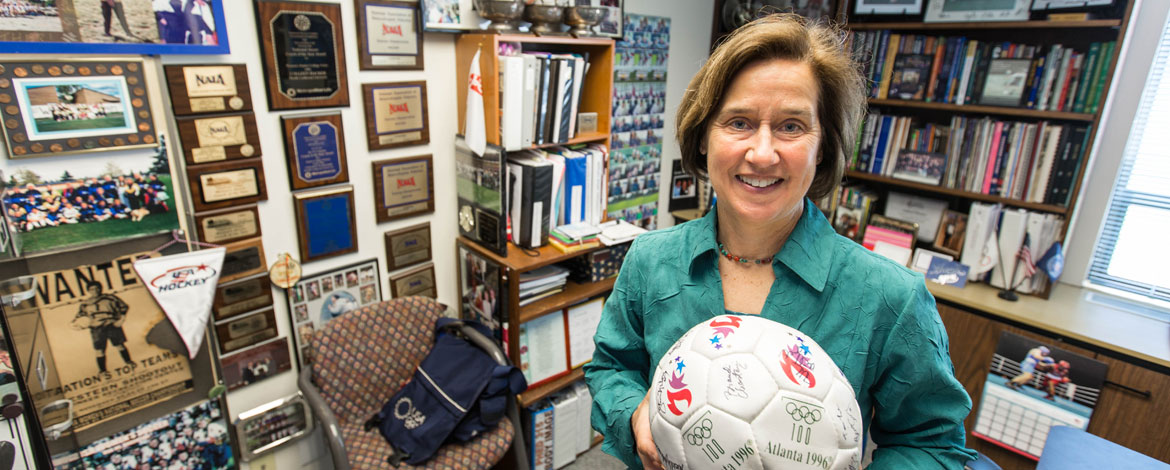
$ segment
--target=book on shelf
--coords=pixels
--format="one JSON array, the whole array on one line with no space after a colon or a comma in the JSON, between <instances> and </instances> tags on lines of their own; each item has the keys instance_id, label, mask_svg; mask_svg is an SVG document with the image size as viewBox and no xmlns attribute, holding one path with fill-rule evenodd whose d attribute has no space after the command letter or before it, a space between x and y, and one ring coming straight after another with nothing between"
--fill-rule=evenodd
<instances>
[{"instance_id":1,"label":"book on shelf","mask_svg":"<svg viewBox=\"0 0 1170 470\"><path fill-rule=\"evenodd\" d=\"M925 54L905 54L898 56L894 63L894 68L892 73L889 97L906 100L924 100L927 82L930 75L933 56Z\"/></svg>"},{"instance_id":2,"label":"book on shelf","mask_svg":"<svg viewBox=\"0 0 1170 470\"><path fill-rule=\"evenodd\" d=\"M529 451L526 457L529 461L530 468L534 470L555 470L554 460L555 440L554 432L555 418L555 406L547 399L538 402L525 410L524 420L528 431L526 435Z\"/></svg>"}]
</instances>

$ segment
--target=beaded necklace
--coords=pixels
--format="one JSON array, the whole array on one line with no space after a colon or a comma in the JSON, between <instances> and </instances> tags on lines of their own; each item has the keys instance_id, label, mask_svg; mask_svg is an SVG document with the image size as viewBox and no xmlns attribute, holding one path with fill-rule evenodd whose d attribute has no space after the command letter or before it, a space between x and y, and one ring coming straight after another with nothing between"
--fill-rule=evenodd
<instances>
[{"instance_id":1,"label":"beaded necklace","mask_svg":"<svg viewBox=\"0 0 1170 470\"><path fill-rule=\"evenodd\" d=\"M767 263L770 264L773 259L774 259L775 255L765 258L758 259L744 258L730 254L726 249L722 242L718 242L718 247L721 255L722 255L731 261L746 264L753 263L759 265Z\"/></svg>"}]
</instances>

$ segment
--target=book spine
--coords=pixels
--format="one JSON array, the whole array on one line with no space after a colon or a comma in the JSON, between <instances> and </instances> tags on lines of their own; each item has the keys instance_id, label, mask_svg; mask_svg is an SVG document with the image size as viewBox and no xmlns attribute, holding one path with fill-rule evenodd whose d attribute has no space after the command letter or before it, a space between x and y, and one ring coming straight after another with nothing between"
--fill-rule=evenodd
<instances>
[{"instance_id":1,"label":"book spine","mask_svg":"<svg viewBox=\"0 0 1170 470\"><path fill-rule=\"evenodd\" d=\"M887 30L883 30L881 36L880 41L877 45L877 59L875 62L871 77L872 81L871 98L878 98L882 84L882 73L884 69L891 33Z\"/></svg>"},{"instance_id":2,"label":"book spine","mask_svg":"<svg viewBox=\"0 0 1170 470\"><path fill-rule=\"evenodd\" d=\"M1083 113L1085 109L1086 98L1092 85L1093 72L1094 72L1099 59L1101 48L1101 43L1095 42L1090 45L1086 60L1080 74L1080 84L1073 102L1072 112Z\"/></svg>"},{"instance_id":3,"label":"book spine","mask_svg":"<svg viewBox=\"0 0 1170 470\"><path fill-rule=\"evenodd\" d=\"M1078 54L1077 52L1070 49L1069 52L1062 61L1062 68L1063 68L1058 86L1059 92L1054 94L1054 99L1049 108L1054 111L1063 111L1063 104L1067 98L1068 92L1071 85L1071 78L1073 74Z\"/></svg>"},{"instance_id":4,"label":"book spine","mask_svg":"<svg viewBox=\"0 0 1170 470\"><path fill-rule=\"evenodd\" d=\"M971 40L968 44L967 49L965 53L961 75L960 82L956 93L955 104L961 105L966 104L967 92L968 85L970 81L976 53L978 47L979 41L975 40Z\"/></svg>"},{"instance_id":5,"label":"book spine","mask_svg":"<svg viewBox=\"0 0 1170 470\"><path fill-rule=\"evenodd\" d=\"M977 53L978 62L974 73L974 77L968 91L967 95L970 102L976 102L976 97L981 97L984 84L991 59L1001 52L996 52L997 48L992 48L985 43L980 45L980 49Z\"/></svg>"},{"instance_id":6,"label":"book spine","mask_svg":"<svg viewBox=\"0 0 1170 470\"><path fill-rule=\"evenodd\" d=\"M935 95L939 77L943 67L943 62L946 51L947 38L942 36L937 39L935 46L930 78L927 83L928 87L925 96L925 102L931 102L935 100Z\"/></svg>"},{"instance_id":7,"label":"book spine","mask_svg":"<svg viewBox=\"0 0 1170 470\"><path fill-rule=\"evenodd\" d=\"M1046 57L1042 56L1034 60L1034 71L1029 79L1031 84L1029 85L1028 94L1026 102L1026 107L1030 109L1036 109L1038 101L1039 90L1042 86Z\"/></svg>"},{"instance_id":8,"label":"book spine","mask_svg":"<svg viewBox=\"0 0 1170 470\"><path fill-rule=\"evenodd\" d=\"M887 54L880 79L880 87L878 95L878 99L887 99L893 71L894 62L896 58L901 38L901 34L891 34L889 41Z\"/></svg>"},{"instance_id":9,"label":"book spine","mask_svg":"<svg viewBox=\"0 0 1170 470\"><path fill-rule=\"evenodd\" d=\"M1062 48L1058 43L1052 46L1046 61L1047 66L1044 72L1044 77L1040 87L1039 95L1037 101L1037 109L1042 111L1047 110L1051 87L1059 67Z\"/></svg>"},{"instance_id":10,"label":"book spine","mask_svg":"<svg viewBox=\"0 0 1170 470\"><path fill-rule=\"evenodd\" d=\"M1099 61L1100 66L1098 75L1092 93L1092 101L1088 113L1095 113L1099 110L1101 98L1104 92L1105 84L1112 73L1113 56L1116 45L1116 41L1110 41L1103 46L1103 51Z\"/></svg>"}]
</instances>

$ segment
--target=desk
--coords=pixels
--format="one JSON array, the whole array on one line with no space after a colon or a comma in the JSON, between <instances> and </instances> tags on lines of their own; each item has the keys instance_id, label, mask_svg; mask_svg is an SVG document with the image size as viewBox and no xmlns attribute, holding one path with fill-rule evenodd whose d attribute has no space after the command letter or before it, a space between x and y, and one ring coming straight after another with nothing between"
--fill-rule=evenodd
<instances>
[{"instance_id":1,"label":"desk","mask_svg":"<svg viewBox=\"0 0 1170 470\"><path fill-rule=\"evenodd\" d=\"M1036 470L1089 470L1112 469L1139 470L1170 470L1170 465L1078 429L1065 426L1052 427Z\"/></svg>"}]
</instances>

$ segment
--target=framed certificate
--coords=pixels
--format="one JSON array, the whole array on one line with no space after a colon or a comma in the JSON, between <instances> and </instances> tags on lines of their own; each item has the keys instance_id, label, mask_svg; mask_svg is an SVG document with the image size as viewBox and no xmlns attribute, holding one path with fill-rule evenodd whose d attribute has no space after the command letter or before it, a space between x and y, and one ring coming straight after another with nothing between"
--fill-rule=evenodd
<instances>
[{"instance_id":1,"label":"framed certificate","mask_svg":"<svg viewBox=\"0 0 1170 470\"><path fill-rule=\"evenodd\" d=\"M411 2L380 0L355 0L355 10L357 15L360 70L423 70L423 56L421 27L417 2Z\"/></svg>"},{"instance_id":2,"label":"framed certificate","mask_svg":"<svg viewBox=\"0 0 1170 470\"><path fill-rule=\"evenodd\" d=\"M930 0L923 21L928 22L965 22L988 21L1025 21L1029 19L1029 9L1032 0L1001 0L992 2L977 0Z\"/></svg>"},{"instance_id":3,"label":"framed certificate","mask_svg":"<svg viewBox=\"0 0 1170 470\"><path fill-rule=\"evenodd\" d=\"M220 283L226 283L265 272L267 265L261 238L255 238L236 242L225 245L226 252L219 280Z\"/></svg>"},{"instance_id":4,"label":"framed certificate","mask_svg":"<svg viewBox=\"0 0 1170 470\"><path fill-rule=\"evenodd\" d=\"M267 199L262 160L258 158L244 160L215 163L188 167L187 174L195 212L199 212L233 206L253 203Z\"/></svg>"},{"instance_id":5,"label":"framed certificate","mask_svg":"<svg viewBox=\"0 0 1170 470\"><path fill-rule=\"evenodd\" d=\"M324 114L283 116L281 120L284 133L286 154L291 188L297 190L338 183L348 182L348 175L341 114L336 112Z\"/></svg>"},{"instance_id":6,"label":"framed certificate","mask_svg":"<svg viewBox=\"0 0 1170 470\"><path fill-rule=\"evenodd\" d=\"M372 150L398 147L429 143L429 129L427 116L426 89L425 80L412 82L362 84L365 103L366 127L368 142L368 149Z\"/></svg>"},{"instance_id":7,"label":"framed certificate","mask_svg":"<svg viewBox=\"0 0 1170 470\"><path fill-rule=\"evenodd\" d=\"M415 295L423 296L433 298L437 298L437 292L433 262L428 264L391 276L390 280L391 289L393 298L397 298Z\"/></svg>"},{"instance_id":8,"label":"framed certificate","mask_svg":"<svg viewBox=\"0 0 1170 470\"><path fill-rule=\"evenodd\" d=\"M424 213L434 212L433 187L433 164L431 155L420 156L372 162L375 193L376 221L380 223Z\"/></svg>"},{"instance_id":9,"label":"framed certificate","mask_svg":"<svg viewBox=\"0 0 1170 470\"><path fill-rule=\"evenodd\" d=\"M431 247L431 237L430 222L388 232L384 233L388 272L431 260L432 256Z\"/></svg>"},{"instance_id":10,"label":"framed certificate","mask_svg":"<svg viewBox=\"0 0 1170 470\"><path fill-rule=\"evenodd\" d=\"M249 207L227 209L219 211L203 213L195 216L195 227L198 239L204 242L216 244L222 244L244 239L261 236L261 231L257 206L253 205Z\"/></svg>"},{"instance_id":11,"label":"framed certificate","mask_svg":"<svg viewBox=\"0 0 1170 470\"><path fill-rule=\"evenodd\" d=\"M275 110L349 106L343 43L341 9L338 4L288 1L256 1L255 8L268 91L269 110Z\"/></svg>"},{"instance_id":12,"label":"framed certificate","mask_svg":"<svg viewBox=\"0 0 1170 470\"><path fill-rule=\"evenodd\" d=\"M220 349L220 353L224 354L244 348L276 337L278 333L273 308L270 307L248 315L215 324L216 335Z\"/></svg>"},{"instance_id":13,"label":"framed certificate","mask_svg":"<svg viewBox=\"0 0 1170 470\"><path fill-rule=\"evenodd\" d=\"M189 165L257 157L262 156L255 117L251 111L239 114L186 118L177 118L176 122L183 145L183 155Z\"/></svg>"},{"instance_id":14,"label":"framed certificate","mask_svg":"<svg viewBox=\"0 0 1170 470\"><path fill-rule=\"evenodd\" d=\"M354 194L352 184L340 187L294 194L297 218L297 227L300 240L300 253L302 262L308 262L358 251L354 207Z\"/></svg>"},{"instance_id":15,"label":"framed certificate","mask_svg":"<svg viewBox=\"0 0 1170 470\"><path fill-rule=\"evenodd\" d=\"M184 116L200 114L248 111L253 109L246 68L246 64L211 64L207 65L165 65L164 70L169 89L173 113L177 116Z\"/></svg>"},{"instance_id":16,"label":"framed certificate","mask_svg":"<svg viewBox=\"0 0 1170 470\"><path fill-rule=\"evenodd\" d=\"M265 275L257 275L249 278L222 284L217 286L212 306L215 321L225 320L247 312L273 305L273 298L270 283Z\"/></svg>"}]
</instances>

